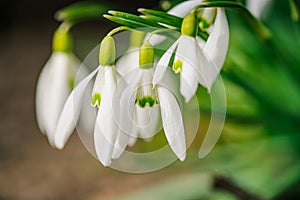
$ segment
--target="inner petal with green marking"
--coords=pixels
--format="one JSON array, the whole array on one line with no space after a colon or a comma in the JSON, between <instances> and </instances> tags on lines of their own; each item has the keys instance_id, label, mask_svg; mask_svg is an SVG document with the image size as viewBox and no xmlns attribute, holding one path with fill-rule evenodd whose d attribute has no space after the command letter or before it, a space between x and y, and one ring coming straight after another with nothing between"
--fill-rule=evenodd
<instances>
[{"instance_id":1,"label":"inner petal with green marking","mask_svg":"<svg viewBox=\"0 0 300 200\"><path fill-rule=\"evenodd\" d=\"M99 109L100 106L101 100L101 94L99 93L94 93L92 96L92 103L91 101L92 105L93 106L95 107L96 105Z\"/></svg>"},{"instance_id":2,"label":"inner petal with green marking","mask_svg":"<svg viewBox=\"0 0 300 200\"><path fill-rule=\"evenodd\" d=\"M153 90L153 85L151 84L147 84L149 85L146 85L139 87L137 91L135 103L139 105L139 106L143 108L148 105L149 107L153 107L156 104L158 104L157 97L155 90L154 88Z\"/></svg>"},{"instance_id":3,"label":"inner petal with green marking","mask_svg":"<svg viewBox=\"0 0 300 200\"><path fill-rule=\"evenodd\" d=\"M183 62L179 59L175 61L172 68L175 73L181 73L182 72L182 68Z\"/></svg>"}]
</instances>

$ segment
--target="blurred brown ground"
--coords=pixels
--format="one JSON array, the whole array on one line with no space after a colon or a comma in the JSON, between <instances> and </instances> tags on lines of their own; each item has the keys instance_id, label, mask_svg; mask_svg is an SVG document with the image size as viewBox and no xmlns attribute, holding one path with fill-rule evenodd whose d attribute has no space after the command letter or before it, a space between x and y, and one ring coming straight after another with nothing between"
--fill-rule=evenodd
<instances>
[{"instance_id":1,"label":"blurred brown ground","mask_svg":"<svg viewBox=\"0 0 300 200\"><path fill-rule=\"evenodd\" d=\"M9 20L1 27L0 38L0 132L0 199L32 200L39 199L104 199L124 194L151 183L159 182L163 176L170 174L165 170L149 174L139 175L121 173L109 168L102 167L84 148L76 134L74 134L64 150L60 151L51 148L46 139L39 131L35 122L34 107L34 99L35 85L39 72L51 53L51 34L57 25L52 18L53 10L58 8L52 5L47 11L44 17L24 15L20 21L6 16L3 20ZM31 7L32 15L36 11ZM18 13L18 17L22 17L22 13ZM18 11L14 9L13 15ZM38 13L43 13L40 9ZM27 10L26 14L31 13ZM8 12L13 10L9 8Z\"/></svg>"}]
</instances>

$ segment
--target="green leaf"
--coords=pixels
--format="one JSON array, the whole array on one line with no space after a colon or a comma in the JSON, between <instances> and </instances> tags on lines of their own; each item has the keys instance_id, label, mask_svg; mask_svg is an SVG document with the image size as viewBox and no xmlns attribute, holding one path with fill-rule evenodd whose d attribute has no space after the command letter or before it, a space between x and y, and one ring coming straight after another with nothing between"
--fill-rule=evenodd
<instances>
[{"instance_id":1,"label":"green leaf","mask_svg":"<svg viewBox=\"0 0 300 200\"><path fill-rule=\"evenodd\" d=\"M55 15L56 20L61 21L69 22L74 24L79 22L91 20L95 20L100 19L100 18L108 9L112 7L108 4L93 2L89 1L85 1L83 2L75 3L68 6L57 11Z\"/></svg>"},{"instance_id":2,"label":"green leaf","mask_svg":"<svg viewBox=\"0 0 300 200\"><path fill-rule=\"evenodd\" d=\"M142 18L152 21L159 23L161 23L172 26L180 30L181 24L182 19L181 21L173 21L169 19L155 16L148 15L144 15L140 17L142 17Z\"/></svg>"},{"instance_id":3,"label":"green leaf","mask_svg":"<svg viewBox=\"0 0 300 200\"><path fill-rule=\"evenodd\" d=\"M126 12L114 11L112 10L107 12L113 16L121 18L130 20L145 24L150 25L148 26L163 28L165 27L159 24L154 21L146 19L136 15L127 13Z\"/></svg>"},{"instance_id":4,"label":"green leaf","mask_svg":"<svg viewBox=\"0 0 300 200\"><path fill-rule=\"evenodd\" d=\"M151 26L151 25L135 21L131 19L124 18L110 15L106 15L106 14L102 16L114 22L122 25L127 26L131 28L137 28L152 27L154 26Z\"/></svg>"},{"instance_id":5,"label":"green leaf","mask_svg":"<svg viewBox=\"0 0 300 200\"><path fill-rule=\"evenodd\" d=\"M180 23L180 26L182 22L182 18L172 15L162 11L152 10L151 9L139 8L138 11L139 12L145 15L157 16L155 17L157 17L166 19L170 21L174 21L176 23Z\"/></svg>"}]
</instances>

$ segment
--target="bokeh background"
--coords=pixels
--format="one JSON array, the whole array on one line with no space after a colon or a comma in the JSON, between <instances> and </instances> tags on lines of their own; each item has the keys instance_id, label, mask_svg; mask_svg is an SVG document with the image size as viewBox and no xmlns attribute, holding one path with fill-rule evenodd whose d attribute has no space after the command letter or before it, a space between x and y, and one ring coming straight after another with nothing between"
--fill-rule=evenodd
<instances>
[{"instance_id":1,"label":"bokeh background","mask_svg":"<svg viewBox=\"0 0 300 200\"><path fill-rule=\"evenodd\" d=\"M6 1L1 3L0 52L0 199L34 200L57 199L189 199L300 199L300 147L299 143L300 117L300 25L291 20L288 1L274 0L273 6L268 9L264 15L263 21L273 34L272 39L268 41L261 41L236 11L227 10L230 27L230 39L229 50L222 74L225 83L228 107L225 127L219 142L215 149L205 159L198 159L197 154L210 114L206 112L209 108L209 96L205 90L200 88L197 93L203 114L203 127L199 132L195 142L189 150L187 160L183 162L177 162L159 171L143 174L128 174L104 167L86 151L78 136L74 134L65 149L61 151L51 148L46 139L39 131L35 122L34 107L35 84L40 71L51 53L51 44L52 34L59 23L53 19L54 14L58 9L78 1ZM104 19L83 23L73 28L72 33L75 40L75 52L81 60L96 46L105 34L117 25ZM119 1L98 1L110 4L111 8L135 13L138 7L159 8L161 1Z\"/></svg>"}]
</instances>

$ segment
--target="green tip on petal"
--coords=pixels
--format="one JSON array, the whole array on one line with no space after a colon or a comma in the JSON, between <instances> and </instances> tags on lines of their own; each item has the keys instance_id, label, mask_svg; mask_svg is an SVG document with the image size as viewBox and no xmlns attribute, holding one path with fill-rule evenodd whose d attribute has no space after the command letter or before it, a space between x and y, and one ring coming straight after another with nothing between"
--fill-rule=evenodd
<instances>
[{"instance_id":1,"label":"green tip on petal","mask_svg":"<svg viewBox=\"0 0 300 200\"><path fill-rule=\"evenodd\" d=\"M140 50L139 59L139 65L141 69L149 69L153 67L154 59L155 54L153 46L148 42L145 42L142 46Z\"/></svg>"},{"instance_id":2,"label":"green tip on petal","mask_svg":"<svg viewBox=\"0 0 300 200\"><path fill-rule=\"evenodd\" d=\"M68 83L68 85L71 92L73 90L75 86L75 82L74 78L69 78Z\"/></svg>"},{"instance_id":3,"label":"green tip on petal","mask_svg":"<svg viewBox=\"0 0 300 200\"><path fill-rule=\"evenodd\" d=\"M172 67L174 72L177 73L181 73L182 72L182 68L183 62L180 60L176 60L173 65L173 67Z\"/></svg>"},{"instance_id":4,"label":"green tip on petal","mask_svg":"<svg viewBox=\"0 0 300 200\"><path fill-rule=\"evenodd\" d=\"M187 14L184 18L182 22L181 29L181 33L188 36L195 37L197 35L198 25L198 20L197 16L195 12L190 12L192 13Z\"/></svg>"},{"instance_id":5,"label":"green tip on petal","mask_svg":"<svg viewBox=\"0 0 300 200\"><path fill-rule=\"evenodd\" d=\"M92 106L95 106L93 107L97 106L99 109L101 101L101 97L100 93L96 93L92 95Z\"/></svg>"},{"instance_id":6,"label":"green tip on petal","mask_svg":"<svg viewBox=\"0 0 300 200\"><path fill-rule=\"evenodd\" d=\"M116 52L115 44L114 40L112 36L106 36L102 41L100 45L99 60L99 64L102 66L113 66L115 62Z\"/></svg>"},{"instance_id":7,"label":"green tip on petal","mask_svg":"<svg viewBox=\"0 0 300 200\"><path fill-rule=\"evenodd\" d=\"M69 32L69 27L67 27L62 25L54 32L52 45L54 53L55 52L63 52L70 53L72 50L73 43L71 35Z\"/></svg>"}]
</instances>

